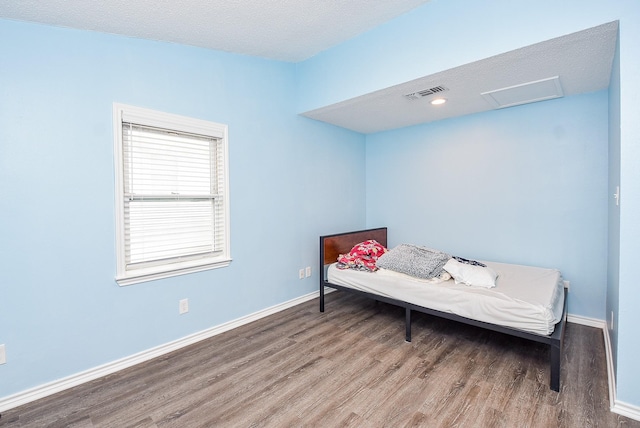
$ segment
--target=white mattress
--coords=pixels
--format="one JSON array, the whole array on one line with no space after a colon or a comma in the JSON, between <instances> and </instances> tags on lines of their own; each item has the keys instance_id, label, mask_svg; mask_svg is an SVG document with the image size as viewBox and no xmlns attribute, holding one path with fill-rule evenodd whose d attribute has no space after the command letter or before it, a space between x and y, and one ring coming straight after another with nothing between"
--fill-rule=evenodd
<instances>
[{"instance_id":1,"label":"white mattress","mask_svg":"<svg viewBox=\"0 0 640 428\"><path fill-rule=\"evenodd\" d=\"M482 262L499 274L495 288L486 288L457 284L452 280L436 283L388 271L367 272L350 269L340 270L333 264L328 267L328 282L335 284L411 303L443 312L452 313L463 317L543 335L550 335L554 330L555 324L561 320L564 297L564 289L561 275L559 270L492 262Z\"/></svg>"}]
</instances>

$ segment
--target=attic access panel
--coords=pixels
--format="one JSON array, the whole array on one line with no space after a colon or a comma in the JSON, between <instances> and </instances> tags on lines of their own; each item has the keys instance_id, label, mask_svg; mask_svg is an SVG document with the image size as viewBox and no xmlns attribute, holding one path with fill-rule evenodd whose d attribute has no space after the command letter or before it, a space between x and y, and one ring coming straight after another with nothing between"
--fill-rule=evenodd
<instances>
[{"instance_id":1,"label":"attic access panel","mask_svg":"<svg viewBox=\"0 0 640 428\"><path fill-rule=\"evenodd\" d=\"M525 83L495 90L481 93L485 100L495 108L503 108L546 100L563 97L563 92L558 75L549 78Z\"/></svg>"}]
</instances>

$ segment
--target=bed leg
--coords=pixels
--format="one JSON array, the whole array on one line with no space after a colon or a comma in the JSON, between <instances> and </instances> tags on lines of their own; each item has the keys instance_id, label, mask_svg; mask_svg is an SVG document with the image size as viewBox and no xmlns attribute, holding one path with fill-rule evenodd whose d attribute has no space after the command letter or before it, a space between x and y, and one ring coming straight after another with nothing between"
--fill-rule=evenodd
<instances>
[{"instance_id":1,"label":"bed leg","mask_svg":"<svg viewBox=\"0 0 640 428\"><path fill-rule=\"evenodd\" d=\"M560 386L560 367L561 359L560 344L551 344L550 349L550 387L553 391L559 392Z\"/></svg>"},{"instance_id":2,"label":"bed leg","mask_svg":"<svg viewBox=\"0 0 640 428\"><path fill-rule=\"evenodd\" d=\"M406 308L405 325L406 331L405 335L405 339L407 342L411 342L411 310L410 308Z\"/></svg>"},{"instance_id":3,"label":"bed leg","mask_svg":"<svg viewBox=\"0 0 640 428\"><path fill-rule=\"evenodd\" d=\"M321 282L319 289L319 293L320 301L319 306L320 312L324 312L325 309L324 288L323 284Z\"/></svg>"}]
</instances>

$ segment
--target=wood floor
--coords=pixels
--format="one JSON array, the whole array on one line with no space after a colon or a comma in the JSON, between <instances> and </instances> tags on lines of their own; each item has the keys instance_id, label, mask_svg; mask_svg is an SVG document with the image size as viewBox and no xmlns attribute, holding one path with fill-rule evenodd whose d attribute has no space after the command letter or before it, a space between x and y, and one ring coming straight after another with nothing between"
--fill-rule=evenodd
<instances>
[{"instance_id":1,"label":"wood floor","mask_svg":"<svg viewBox=\"0 0 640 428\"><path fill-rule=\"evenodd\" d=\"M609 412L604 345L601 330L568 323L565 339L560 394L549 390L548 350L545 346L420 314L414 316L412 344L404 342L404 309L336 292L327 295L326 313L319 313L317 299L140 365L58 394L5 412L0 418L1 427L387 427L640 427L640 423Z\"/></svg>"}]
</instances>

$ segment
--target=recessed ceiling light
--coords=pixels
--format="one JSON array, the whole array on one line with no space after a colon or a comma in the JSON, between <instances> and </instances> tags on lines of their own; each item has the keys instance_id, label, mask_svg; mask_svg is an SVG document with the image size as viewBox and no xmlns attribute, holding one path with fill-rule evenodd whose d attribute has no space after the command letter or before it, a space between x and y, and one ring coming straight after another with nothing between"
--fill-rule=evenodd
<instances>
[{"instance_id":1,"label":"recessed ceiling light","mask_svg":"<svg viewBox=\"0 0 640 428\"><path fill-rule=\"evenodd\" d=\"M437 98L432 100L429 102L433 105L441 105L447 102L447 99L443 98Z\"/></svg>"}]
</instances>

